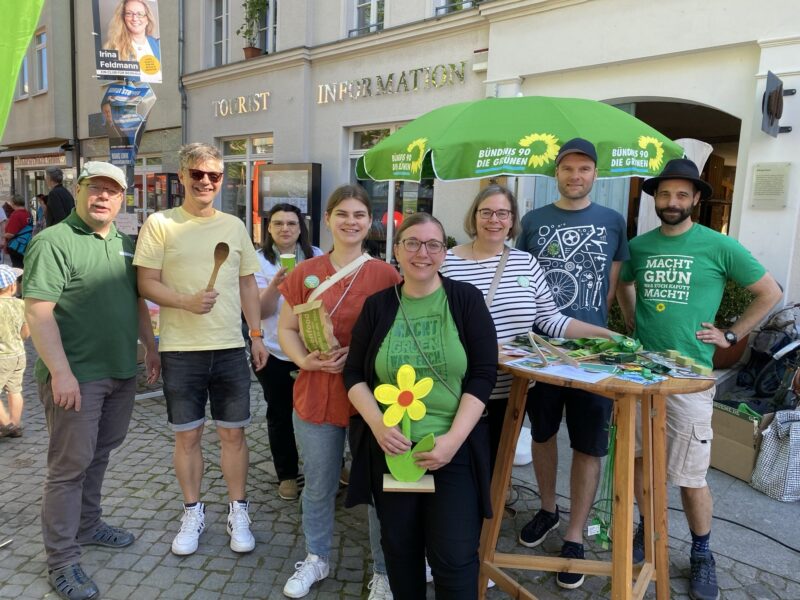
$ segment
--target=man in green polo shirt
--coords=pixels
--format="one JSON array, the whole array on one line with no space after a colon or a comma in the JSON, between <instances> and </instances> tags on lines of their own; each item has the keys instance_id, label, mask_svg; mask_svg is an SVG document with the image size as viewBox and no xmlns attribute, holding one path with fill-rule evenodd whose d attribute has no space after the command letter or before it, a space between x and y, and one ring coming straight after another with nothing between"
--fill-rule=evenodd
<instances>
[{"instance_id":1,"label":"man in green polo shirt","mask_svg":"<svg viewBox=\"0 0 800 600\"><path fill-rule=\"evenodd\" d=\"M41 509L42 528L50 582L60 599L83 600L98 597L98 587L80 568L81 545L99 545L118 549L134 543L133 533L109 525L101 519L101 487L111 451L123 443L129 424L136 388L136 336L145 345L148 382L156 381L161 369L147 307L137 293L132 240L117 230L113 222L122 204L127 183L122 169L105 162L87 162L78 177L75 208L64 221L39 233L31 242L25 256L24 292L27 320L39 358L34 369L50 435L46 477Z\"/></svg>"}]
</instances>

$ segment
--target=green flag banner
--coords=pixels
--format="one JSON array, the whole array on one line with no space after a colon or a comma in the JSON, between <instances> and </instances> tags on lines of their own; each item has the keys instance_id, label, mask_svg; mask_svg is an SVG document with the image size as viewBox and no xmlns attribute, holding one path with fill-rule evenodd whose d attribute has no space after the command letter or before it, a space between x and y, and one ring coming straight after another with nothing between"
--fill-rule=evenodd
<instances>
[{"instance_id":1,"label":"green flag banner","mask_svg":"<svg viewBox=\"0 0 800 600\"><path fill-rule=\"evenodd\" d=\"M3 137L10 107L15 91L19 69L39 20L40 15L44 0L0 0L0 12L3 16L0 20L0 140Z\"/></svg>"}]
</instances>

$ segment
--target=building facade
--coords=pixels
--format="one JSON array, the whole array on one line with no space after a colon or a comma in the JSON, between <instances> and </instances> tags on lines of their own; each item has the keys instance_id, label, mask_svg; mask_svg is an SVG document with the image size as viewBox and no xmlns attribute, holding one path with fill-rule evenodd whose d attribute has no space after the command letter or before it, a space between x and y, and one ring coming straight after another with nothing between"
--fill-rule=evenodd
<instances>
[{"instance_id":1,"label":"building facade","mask_svg":"<svg viewBox=\"0 0 800 600\"><path fill-rule=\"evenodd\" d=\"M48 2L43 10L32 41L23 60L14 93L12 105L3 137L0 141L0 198L12 192L20 194L33 204L37 194L48 192L44 179L45 168L53 166L61 168L65 171L65 183L69 185L75 174L74 165L78 159L75 153L76 121L70 59L72 45L69 25L71 17L68 2Z\"/></svg>"},{"instance_id":2,"label":"building facade","mask_svg":"<svg viewBox=\"0 0 800 600\"><path fill-rule=\"evenodd\" d=\"M259 163L320 163L322 199L337 185L355 180L354 160L366 149L403 124L438 106L490 96L541 95L585 97L607 102L637 115L670 137L700 139L714 147L704 175L715 185L714 201L704 209L704 222L739 239L766 265L784 287L788 298L800 298L800 244L797 240L800 188L795 161L800 152L800 130L771 137L761 131L761 99L768 69L780 77L788 89L800 85L800 18L791 0L769 0L756 10L745 0L701 3L682 0L657 5L629 0L495 0L480 2L439 2L435 0L269 1L270 27L261 44L268 52L252 60L243 60L242 41L234 33L243 18L236 1L212 0L186 5L186 30L199 33L186 38L187 139L217 142L237 176L227 183L223 209L238 213L259 238L259 211L254 210L254 179ZM397 187L397 210L425 209L442 219L449 233L463 242L462 215L482 182L431 182ZM598 183L594 198L625 214L635 234L640 180ZM780 183L784 200L767 205L756 201L753 193L757 169L777 163L790 163ZM506 180L518 192L522 206L528 209L556 199L552 180ZM371 184L370 189L376 201L376 222L385 223L387 184ZM790 124L800 118L800 99L785 98L782 123ZM322 231L323 246L331 240Z\"/></svg>"},{"instance_id":3,"label":"building facade","mask_svg":"<svg viewBox=\"0 0 800 600\"><path fill-rule=\"evenodd\" d=\"M109 141L101 107L102 100L110 81L99 80L96 76L93 28L92 2L67 2L47 0L44 5L39 24L23 65L4 136L0 143L0 182L4 171L8 171L15 192L23 195L32 207L37 193L48 193L44 181L44 168L58 165L65 171L65 186L72 185L81 164L88 160L109 160ZM139 225L154 210L167 208L170 185L178 195L177 182L170 175L177 172L177 152L182 142L181 127L182 110L179 80L179 7L176 2L158 2L158 22L163 68L163 84L152 83L157 100L148 116L146 128L140 144L134 172L134 181L127 198L128 210L136 215ZM109 7L116 3L108 0Z\"/></svg>"}]
</instances>

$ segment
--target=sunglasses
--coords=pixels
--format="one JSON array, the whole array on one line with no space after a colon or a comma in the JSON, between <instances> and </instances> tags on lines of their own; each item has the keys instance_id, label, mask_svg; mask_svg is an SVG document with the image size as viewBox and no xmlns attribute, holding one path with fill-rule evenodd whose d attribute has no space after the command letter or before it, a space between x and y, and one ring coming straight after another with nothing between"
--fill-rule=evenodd
<instances>
[{"instance_id":1,"label":"sunglasses","mask_svg":"<svg viewBox=\"0 0 800 600\"><path fill-rule=\"evenodd\" d=\"M202 181L205 176L207 176L210 182L215 183L219 182L223 176L223 172L212 172L195 169L188 169L189 174L192 179L196 181Z\"/></svg>"}]
</instances>

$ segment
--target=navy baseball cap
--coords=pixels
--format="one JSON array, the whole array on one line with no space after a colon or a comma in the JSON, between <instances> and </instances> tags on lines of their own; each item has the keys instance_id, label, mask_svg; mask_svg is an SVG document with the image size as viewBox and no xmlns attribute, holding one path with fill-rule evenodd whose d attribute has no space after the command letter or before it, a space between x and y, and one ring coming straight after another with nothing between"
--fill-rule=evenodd
<instances>
[{"instance_id":1,"label":"navy baseball cap","mask_svg":"<svg viewBox=\"0 0 800 600\"><path fill-rule=\"evenodd\" d=\"M597 155L596 150L593 144L587 140L582 138L574 138L562 144L555 161L557 166L565 155L576 153L580 153L589 157L597 165Z\"/></svg>"}]
</instances>

